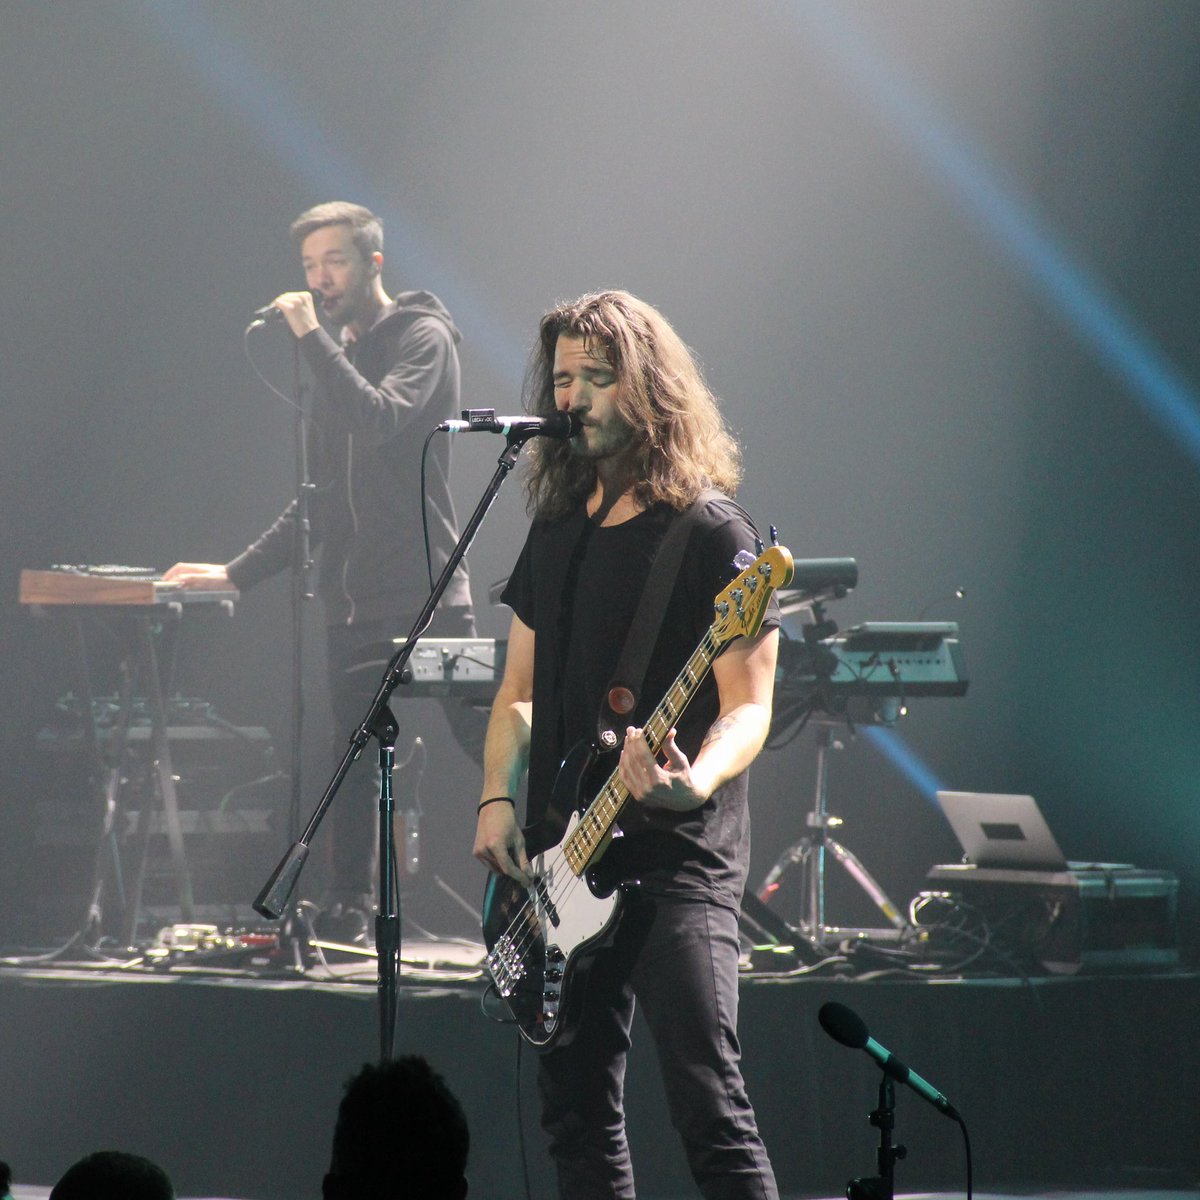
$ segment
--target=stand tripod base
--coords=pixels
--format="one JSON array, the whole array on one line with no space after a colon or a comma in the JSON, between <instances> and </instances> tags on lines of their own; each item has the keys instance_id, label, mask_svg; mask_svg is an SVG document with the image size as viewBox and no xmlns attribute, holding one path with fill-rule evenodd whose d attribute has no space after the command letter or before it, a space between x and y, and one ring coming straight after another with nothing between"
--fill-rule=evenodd
<instances>
[{"instance_id":1,"label":"stand tripod base","mask_svg":"<svg viewBox=\"0 0 1200 1200\"><path fill-rule=\"evenodd\" d=\"M743 897L739 921L741 932L756 945L768 947L783 957L791 957L803 965L817 965L829 957L809 934L789 924L752 893L748 892Z\"/></svg>"}]
</instances>

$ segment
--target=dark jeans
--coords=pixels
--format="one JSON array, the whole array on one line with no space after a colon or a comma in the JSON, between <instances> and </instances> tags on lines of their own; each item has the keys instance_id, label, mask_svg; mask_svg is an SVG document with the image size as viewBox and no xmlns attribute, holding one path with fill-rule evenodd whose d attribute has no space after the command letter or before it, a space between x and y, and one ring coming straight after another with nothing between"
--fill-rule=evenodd
<instances>
[{"instance_id":1,"label":"dark jeans","mask_svg":"<svg viewBox=\"0 0 1200 1200\"><path fill-rule=\"evenodd\" d=\"M560 1196L572 1200L629 1200L636 1195L624 1124L623 1087L635 1001L640 1004L658 1053L672 1122L681 1137L693 1176L706 1200L778 1200L775 1179L739 1069L740 1047L736 1031L738 999L738 918L735 912L703 901L644 896L626 901L613 945L600 952L585 985L584 1010L576 1036L567 1046L548 1052L538 1060L544 1124L557 1168Z\"/></svg>"},{"instance_id":2,"label":"dark jeans","mask_svg":"<svg viewBox=\"0 0 1200 1200\"><path fill-rule=\"evenodd\" d=\"M332 891L342 901L372 896L376 877L378 814L378 745L372 740L348 773L342 793L336 798L330 812L333 880ZM384 670L395 649L390 640L408 632L393 621L376 621L348 626L335 626L327 628L328 676L335 724L333 761L340 761L352 732L362 720L382 680ZM486 717L449 698L442 704L455 736L466 750L481 757ZM475 626L472 609L455 607L435 612L427 637L475 637ZM402 728L397 745L398 759L404 754L404 700L398 700L391 708Z\"/></svg>"}]
</instances>

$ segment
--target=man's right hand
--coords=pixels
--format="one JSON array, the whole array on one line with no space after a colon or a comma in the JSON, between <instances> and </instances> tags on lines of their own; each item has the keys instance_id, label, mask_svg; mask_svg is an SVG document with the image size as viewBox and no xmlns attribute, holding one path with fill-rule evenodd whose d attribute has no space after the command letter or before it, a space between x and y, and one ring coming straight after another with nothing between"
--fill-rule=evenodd
<instances>
[{"instance_id":1,"label":"man's right hand","mask_svg":"<svg viewBox=\"0 0 1200 1200\"><path fill-rule=\"evenodd\" d=\"M164 573L163 580L187 588L206 589L233 588L224 564L179 562L175 564Z\"/></svg>"},{"instance_id":2,"label":"man's right hand","mask_svg":"<svg viewBox=\"0 0 1200 1200\"><path fill-rule=\"evenodd\" d=\"M516 818L514 806L503 801L487 805L479 812L473 855L492 871L512 878L525 887L531 886L530 863L526 852L524 838Z\"/></svg>"}]
</instances>

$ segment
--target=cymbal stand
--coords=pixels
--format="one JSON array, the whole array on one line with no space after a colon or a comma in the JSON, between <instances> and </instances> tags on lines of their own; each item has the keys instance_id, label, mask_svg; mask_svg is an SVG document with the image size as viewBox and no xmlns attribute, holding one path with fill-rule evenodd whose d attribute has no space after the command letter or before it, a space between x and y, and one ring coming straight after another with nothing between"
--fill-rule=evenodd
<instances>
[{"instance_id":1,"label":"cymbal stand","mask_svg":"<svg viewBox=\"0 0 1200 1200\"><path fill-rule=\"evenodd\" d=\"M783 853L764 879L759 891L759 899L766 904L780 885L780 879L790 865L801 867L804 906L799 926L811 939L825 945L837 943L846 937L878 935L895 936L890 930L843 929L826 924L825 900L826 854L830 852L897 931L903 931L907 924L897 907L853 852L830 836L830 830L842 825L842 819L827 812L828 756L830 749L839 750L844 746L834 738L834 728L843 723L843 719L817 718L817 757L813 808L806 816L807 833Z\"/></svg>"}]
</instances>

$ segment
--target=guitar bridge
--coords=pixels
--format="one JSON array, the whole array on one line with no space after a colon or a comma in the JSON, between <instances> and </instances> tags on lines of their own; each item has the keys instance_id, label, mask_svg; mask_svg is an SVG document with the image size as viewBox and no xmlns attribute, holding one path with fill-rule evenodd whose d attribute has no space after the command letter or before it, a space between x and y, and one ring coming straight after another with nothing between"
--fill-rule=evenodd
<instances>
[{"instance_id":1,"label":"guitar bridge","mask_svg":"<svg viewBox=\"0 0 1200 1200\"><path fill-rule=\"evenodd\" d=\"M501 996L507 998L513 994L518 983L526 974L526 965L510 934L503 934L495 943L485 960L487 968Z\"/></svg>"}]
</instances>

